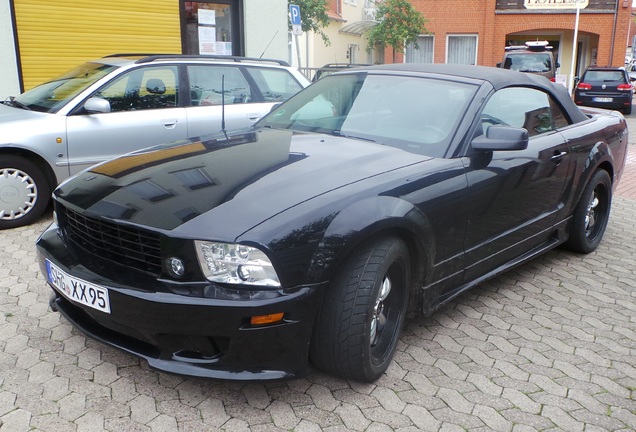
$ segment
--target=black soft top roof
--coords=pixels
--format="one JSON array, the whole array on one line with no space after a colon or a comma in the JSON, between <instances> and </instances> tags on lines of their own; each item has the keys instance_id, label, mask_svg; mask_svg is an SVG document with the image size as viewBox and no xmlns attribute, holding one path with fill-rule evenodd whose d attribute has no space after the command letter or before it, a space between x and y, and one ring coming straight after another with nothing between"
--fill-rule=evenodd
<instances>
[{"instance_id":1,"label":"black soft top roof","mask_svg":"<svg viewBox=\"0 0 636 432\"><path fill-rule=\"evenodd\" d=\"M364 71L376 71L416 73L428 73L489 82L497 90L512 86L525 86L539 88L552 94L557 101L568 113L571 119L575 123L589 119L574 103L567 90L563 85L553 83L543 76L519 72L501 68L469 65L447 64L435 64L405 63L403 64L386 64L356 69L357 72Z\"/></svg>"}]
</instances>

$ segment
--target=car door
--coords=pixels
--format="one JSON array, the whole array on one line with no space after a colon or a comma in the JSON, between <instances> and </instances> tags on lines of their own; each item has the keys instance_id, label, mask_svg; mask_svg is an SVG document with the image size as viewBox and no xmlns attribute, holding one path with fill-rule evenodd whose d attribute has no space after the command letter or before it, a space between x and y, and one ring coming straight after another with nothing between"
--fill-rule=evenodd
<instances>
[{"instance_id":1,"label":"car door","mask_svg":"<svg viewBox=\"0 0 636 432\"><path fill-rule=\"evenodd\" d=\"M466 261L467 265L465 275L467 281L473 280L517 258L527 251L550 242L557 212L564 206L564 187L570 161L566 140L556 129L568 124L562 112L547 93L536 89L517 87L499 90L487 102L481 116L482 123L477 133L486 133L487 129L499 124L526 128L529 135L528 147L524 150L484 152L474 152L467 160L467 175L469 184L467 205L468 225L465 241Z\"/></svg>"},{"instance_id":2,"label":"car door","mask_svg":"<svg viewBox=\"0 0 636 432\"><path fill-rule=\"evenodd\" d=\"M176 66L149 66L135 69L126 73L103 86L91 96L108 102L110 112L88 112L82 108L67 117L67 147L69 171L73 174L96 163L139 149L155 145L188 138L185 108L180 106L179 81Z\"/></svg>"},{"instance_id":3,"label":"car door","mask_svg":"<svg viewBox=\"0 0 636 432\"><path fill-rule=\"evenodd\" d=\"M188 65L187 70L190 88L191 106L187 108L188 132L189 137L195 137L218 132L222 130L222 121L224 116L225 130L239 129L251 126L270 110L261 103L257 95L253 94L252 87L238 66L218 65Z\"/></svg>"}]
</instances>

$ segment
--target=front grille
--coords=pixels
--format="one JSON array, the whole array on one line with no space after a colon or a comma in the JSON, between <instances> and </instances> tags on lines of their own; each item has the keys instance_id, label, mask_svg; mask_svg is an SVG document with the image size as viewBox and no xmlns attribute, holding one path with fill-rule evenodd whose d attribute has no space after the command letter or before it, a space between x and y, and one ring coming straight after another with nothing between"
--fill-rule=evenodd
<instances>
[{"instance_id":1,"label":"front grille","mask_svg":"<svg viewBox=\"0 0 636 432\"><path fill-rule=\"evenodd\" d=\"M96 257L115 262L122 265L158 276L161 272L161 259L160 238L158 234L132 227L119 225L115 223L87 217L69 209L59 206L57 210L59 224L68 239L84 250Z\"/></svg>"}]
</instances>

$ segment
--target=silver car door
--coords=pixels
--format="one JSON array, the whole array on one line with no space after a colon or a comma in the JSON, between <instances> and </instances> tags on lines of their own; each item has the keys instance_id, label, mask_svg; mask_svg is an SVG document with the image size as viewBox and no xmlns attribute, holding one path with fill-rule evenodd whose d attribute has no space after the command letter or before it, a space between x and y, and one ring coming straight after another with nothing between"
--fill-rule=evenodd
<instances>
[{"instance_id":1,"label":"silver car door","mask_svg":"<svg viewBox=\"0 0 636 432\"><path fill-rule=\"evenodd\" d=\"M88 111L85 109L77 110L67 118L67 150L70 173L73 174L96 163L139 149L155 145L187 138L187 126L185 108L180 107L177 66L154 66L135 69L110 82L92 95L93 103L96 99L103 105L107 101L105 112ZM90 107L90 98L84 106Z\"/></svg>"}]
</instances>

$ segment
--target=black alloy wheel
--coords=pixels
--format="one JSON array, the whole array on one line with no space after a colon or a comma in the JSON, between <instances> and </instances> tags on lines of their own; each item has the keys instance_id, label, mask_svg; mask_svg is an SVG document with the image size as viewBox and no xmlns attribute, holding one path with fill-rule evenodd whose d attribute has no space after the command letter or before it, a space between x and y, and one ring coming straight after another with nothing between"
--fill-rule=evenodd
<instances>
[{"instance_id":1,"label":"black alloy wheel","mask_svg":"<svg viewBox=\"0 0 636 432\"><path fill-rule=\"evenodd\" d=\"M586 186L581 198L574 211L572 224L570 229L568 241L563 246L573 251L586 254L592 252L597 248L601 241L608 223L611 205L612 193L612 183L609 174L603 169L596 171Z\"/></svg>"},{"instance_id":2,"label":"black alloy wheel","mask_svg":"<svg viewBox=\"0 0 636 432\"><path fill-rule=\"evenodd\" d=\"M339 271L325 297L314 333L310 351L312 362L319 368L347 379L364 382L372 382L381 376L391 363L406 315L411 280L409 251L405 243L396 237L388 237L368 244L355 253Z\"/></svg>"}]
</instances>

